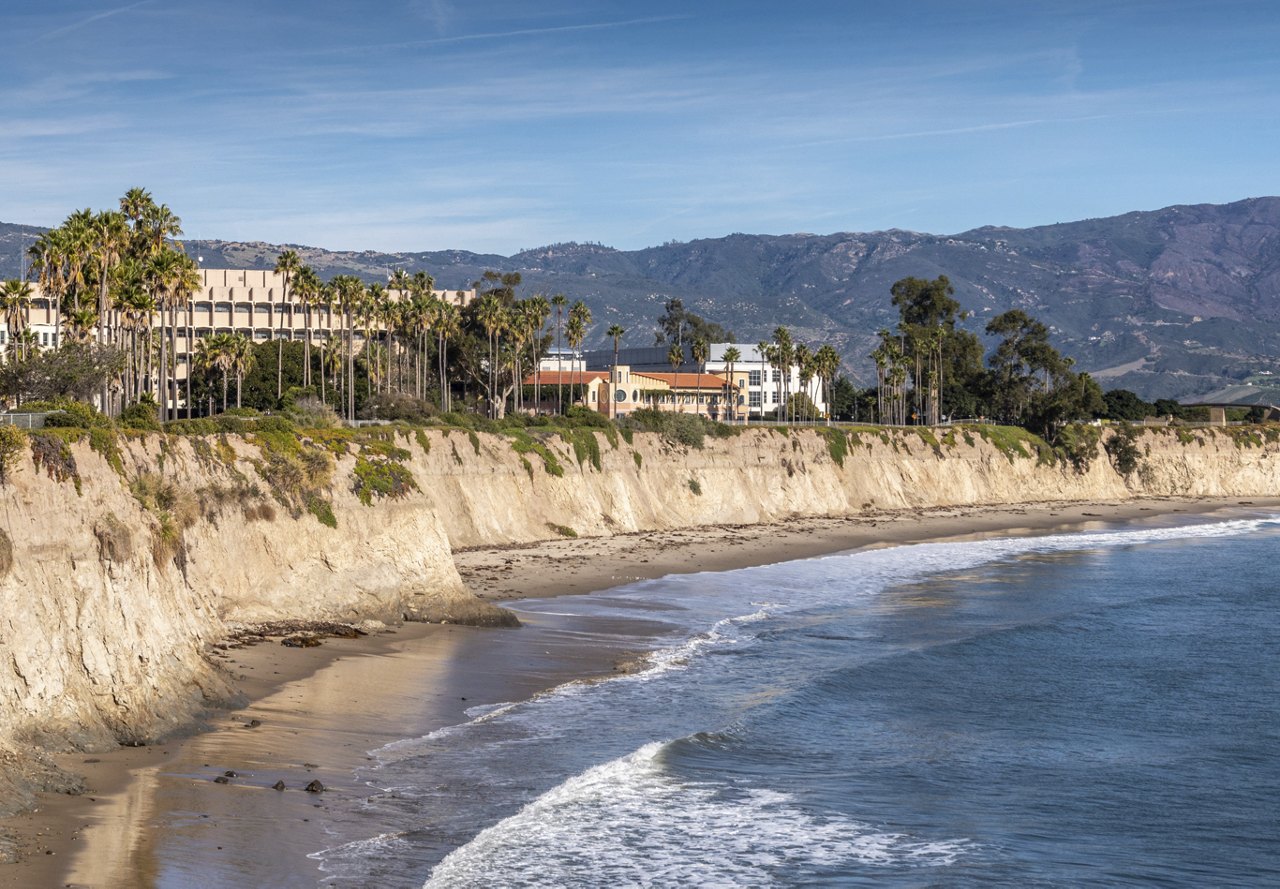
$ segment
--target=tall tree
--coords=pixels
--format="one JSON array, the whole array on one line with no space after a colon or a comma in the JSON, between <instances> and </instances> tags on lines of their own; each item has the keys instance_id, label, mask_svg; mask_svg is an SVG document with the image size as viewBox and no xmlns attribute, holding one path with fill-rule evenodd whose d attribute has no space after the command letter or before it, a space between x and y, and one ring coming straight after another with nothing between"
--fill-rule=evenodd
<instances>
[{"instance_id":1,"label":"tall tree","mask_svg":"<svg viewBox=\"0 0 1280 889\"><path fill-rule=\"evenodd\" d=\"M742 354L736 346L731 346L724 351L722 358L726 366L727 384L725 390L726 416L731 421L736 420L737 399L735 394L734 375L736 362L742 360Z\"/></svg>"},{"instance_id":2,"label":"tall tree","mask_svg":"<svg viewBox=\"0 0 1280 889\"><path fill-rule=\"evenodd\" d=\"M696 384L696 396L697 408L695 412L701 412L702 397L701 392L701 377L705 370L710 354L710 345L705 338L699 336L693 340L691 347L691 357L698 367L698 376Z\"/></svg>"},{"instance_id":3,"label":"tall tree","mask_svg":"<svg viewBox=\"0 0 1280 889\"><path fill-rule=\"evenodd\" d=\"M282 398L283 364L284 320L287 311L289 317L290 337L292 333L292 321L293 313L289 303L289 286L302 267L302 262L296 251L289 249L279 254L274 267L274 272L282 277L281 299L279 303L272 303L278 317L275 326L278 333L277 340L277 390L276 397L278 401Z\"/></svg>"},{"instance_id":4,"label":"tall tree","mask_svg":"<svg viewBox=\"0 0 1280 889\"><path fill-rule=\"evenodd\" d=\"M612 324L605 333L613 339L613 362L611 371L610 402L610 414L616 414L617 392L619 384L618 365L620 342L626 330L617 324Z\"/></svg>"},{"instance_id":5,"label":"tall tree","mask_svg":"<svg viewBox=\"0 0 1280 889\"><path fill-rule=\"evenodd\" d=\"M562 368L562 341L564 310L569 301L564 293L557 293L551 299L551 304L554 308L556 316L557 380L557 413L562 415L564 411L563 399Z\"/></svg>"}]
</instances>

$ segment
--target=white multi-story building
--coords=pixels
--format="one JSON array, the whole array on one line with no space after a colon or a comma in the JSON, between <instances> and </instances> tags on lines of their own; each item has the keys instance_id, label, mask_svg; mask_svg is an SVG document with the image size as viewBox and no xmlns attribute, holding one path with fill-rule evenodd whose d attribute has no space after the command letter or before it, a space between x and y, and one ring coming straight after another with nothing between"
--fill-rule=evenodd
<instances>
[{"instance_id":1,"label":"white multi-story building","mask_svg":"<svg viewBox=\"0 0 1280 889\"><path fill-rule=\"evenodd\" d=\"M723 356L731 348L736 348L740 356L734 363L731 383L736 387L738 404L734 412L738 419L757 418L776 410L787 396L802 392L809 396L821 415L827 410L821 381L815 377L801 385L799 365L794 364L784 372L763 361L757 345L738 343L710 344L706 372L728 378L729 367ZM625 348L618 351L618 364L639 372L672 370L668 357L668 347ZM596 350L584 354L586 366L589 370L608 369L615 358L612 350ZM684 346L684 361L677 370L681 373L692 373L701 370L692 359L689 346Z\"/></svg>"},{"instance_id":2,"label":"white multi-story building","mask_svg":"<svg viewBox=\"0 0 1280 889\"><path fill-rule=\"evenodd\" d=\"M201 286L187 303L179 308L176 347L177 377L184 380L195 342L208 335L222 333L239 333L256 342L279 339L304 341L310 329L312 343L321 343L339 335L343 329L340 309L325 305L313 306L308 312L291 285L286 296L283 276L268 270L202 269L200 273ZM57 335L53 302L35 284L28 314L28 329L34 334L36 345L42 348L56 346ZM460 306L466 305L476 296L473 290L432 291L435 297ZM357 344L364 340L364 327L358 327L354 334ZM0 330L0 345L8 342L9 332ZM389 299L401 298L401 291L388 290ZM382 325L374 322L371 331L382 331ZM160 327L161 319L157 312L153 323Z\"/></svg>"}]
</instances>

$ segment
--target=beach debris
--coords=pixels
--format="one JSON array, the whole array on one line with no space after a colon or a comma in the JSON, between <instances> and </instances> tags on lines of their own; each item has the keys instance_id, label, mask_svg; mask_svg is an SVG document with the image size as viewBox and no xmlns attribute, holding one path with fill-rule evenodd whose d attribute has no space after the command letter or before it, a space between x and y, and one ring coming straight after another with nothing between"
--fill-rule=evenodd
<instances>
[{"instance_id":1,"label":"beach debris","mask_svg":"<svg viewBox=\"0 0 1280 889\"><path fill-rule=\"evenodd\" d=\"M224 776L228 778L234 778L239 777L238 773L233 770L228 770L224 772Z\"/></svg>"},{"instance_id":2,"label":"beach debris","mask_svg":"<svg viewBox=\"0 0 1280 889\"><path fill-rule=\"evenodd\" d=\"M246 728L254 728L258 727L262 724L260 720L255 718L249 720L246 724Z\"/></svg>"},{"instance_id":3,"label":"beach debris","mask_svg":"<svg viewBox=\"0 0 1280 889\"><path fill-rule=\"evenodd\" d=\"M301 648L318 647L323 643L316 636L300 634L286 637L281 640L281 645L288 647Z\"/></svg>"},{"instance_id":4,"label":"beach debris","mask_svg":"<svg viewBox=\"0 0 1280 889\"><path fill-rule=\"evenodd\" d=\"M213 781L214 783L223 784L229 784L230 782L229 778L224 775L221 775L214 778Z\"/></svg>"},{"instance_id":5,"label":"beach debris","mask_svg":"<svg viewBox=\"0 0 1280 889\"><path fill-rule=\"evenodd\" d=\"M279 791L283 791L287 788L283 780L279 780L272 785L272 789Z\"/></svg>"},{"instance_id":6,"label":"beach debris","mask_svg":"<svg viewBox=\"0 0 1280 889\"><path fill-rule=\"evenodd\" d=\"M307 793L321 793L325 791L324 785L318 780L313 780L304 788Z\"/></svg>"}]
</instances>

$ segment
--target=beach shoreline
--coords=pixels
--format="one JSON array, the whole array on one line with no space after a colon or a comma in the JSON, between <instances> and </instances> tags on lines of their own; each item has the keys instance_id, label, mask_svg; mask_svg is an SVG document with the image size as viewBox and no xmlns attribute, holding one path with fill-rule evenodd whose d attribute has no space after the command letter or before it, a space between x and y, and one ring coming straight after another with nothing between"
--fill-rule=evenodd
<instances>
[{"instance_id":1,"label":"beach shoreline","mask_svg":"<svg viewBox=\"0 0 1280 889\"><path fill-rule=\"evenodd\" d=\"M603 627L598 640L557 641L554 626L508 630L412 624L354 639L329 638L318 648L286 648L274 640L213 653L249 702L245 707L211 713L204 729L166 743L94 754L61 754L59 765L84 775L89 791L78 797L45 793L36 811L10 818L4 826L18 837L19 862L0 866L0 885L115 886L111 875L128 876L134 885L152 885L165 867L165 836L182 834L183 848L245 860L260 851L251 843L230 849L233 827L175 825L174 812L212 822L271 825L273 847L297 885L314 885L318 876L304 855L329 845L334 832L325 828L326 799L369 792L350 777L371 749L467 720L471 707L527 698L567 681L610 675L639 651L626 643L626 629ZM798 518L772 525L708 527L465 550L453 556L465 583L479 596L495 603L587 593L675 573L721 571L876 547L935 541L1090 530L1137 522L1208 518L1222 510L1278 507L1280 499L1184 498L904 510L844 518ZM331 790L310 796L300 789L307 780L320 780ZM212 781L222 771L238 772L225 786ZM286 792L266 792L276 779L286 782Z\"/></svg>"}]
</instances>

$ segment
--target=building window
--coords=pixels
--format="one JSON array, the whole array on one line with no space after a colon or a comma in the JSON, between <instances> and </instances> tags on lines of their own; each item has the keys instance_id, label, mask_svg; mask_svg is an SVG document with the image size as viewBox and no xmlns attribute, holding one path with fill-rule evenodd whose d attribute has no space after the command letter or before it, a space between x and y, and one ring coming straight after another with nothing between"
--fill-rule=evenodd
<instances>
[{"instance_id":1,"label":"building window","mask_svg":"<svg viewBox=\"0 0 1280 889\"><path fill-rule=\"evenodd\" d=\"M748 379L749 377L749 385L753 387L759 387L762 383L762 372L758 370L749 371Z\"/></svg>"},{"instance_id":2,"label":"building window","mask_svg":"<svg viewBox=\"0 0 1280 889\"><path fill-rule=\"evenodd\" d=\"M751 391L749 394L749 406L757 408L761 407L762 404L760 391Z\"/></svg>"}]
</instances>

